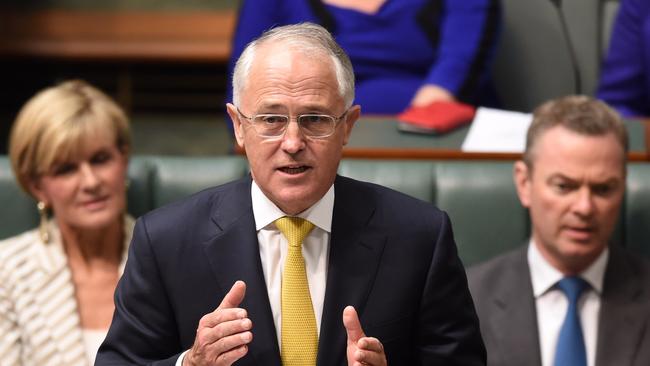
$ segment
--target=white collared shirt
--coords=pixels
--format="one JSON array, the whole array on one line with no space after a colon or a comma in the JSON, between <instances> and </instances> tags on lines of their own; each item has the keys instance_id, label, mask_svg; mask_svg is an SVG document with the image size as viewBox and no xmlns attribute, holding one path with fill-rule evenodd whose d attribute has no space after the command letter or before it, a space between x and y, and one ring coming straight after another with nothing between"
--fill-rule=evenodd
<instances>
[{"instance_id":1,"label":"white collared shirt","mask_svg":"<svg viewBox=\"0 0 650 366\"><path fill-rule=\"evenodd\" d=\"M255 220L261 261L279 345L281 341L281 293L282 275L288 246L288 242L284 236L277 228L273 222L277 219L287 215L265 196L257 184L253 181L251 191L253 212ZM317 330L319 334L321 322L328 267L329 247L334 201L334 186L332 185L325 195L314 205L296 216L307 220L316 225L303 242L302 249L313 307L316 320Z\"/></svg>"},{"instance_id":2,"label":"white collared shirt","mask_svg":"<svg viewBox=\"0 0 650 366\"><path fill-rule=\"evenodd\" d=\"M552 366L554 362L556 345L559 337L559 333L568 308L568 300L561 290L554 287L557 282L565 276L547 262L531 238L528 249L528 263L530 268L533 291L535 299L541 355L542 366ZM595 366L596 346L598 331L598 319L601 302L604 276L609 254L607 247L596 260L584 271L580 274L581 278L588 282L590 286L581 297L578 302L578 306L584 338L588 366Z\"/></svg>"},{"instance_id":3,"label":"white collared shirt","mask_svg":"<svg viewBox=\"0 0 650 366\"><path fill-rule=\"evenodd\" d=\"M257 184L253 180L251 188L252 207L255 221L261 261L279 346L281 346L281 288L283 267L287 252L288 242L281 232L275 227L274 220L287 215L265 196ZM329 255L329 249L334 201L334 187L333 184L323 197L311 207L296 216L309 220L315 226L303 242L302 251L305 263L311 297L315 315L318 335L320 330L328 267ZM175 366L181 366L188 349L177 358Z\"/></svg>"}]
</instances>

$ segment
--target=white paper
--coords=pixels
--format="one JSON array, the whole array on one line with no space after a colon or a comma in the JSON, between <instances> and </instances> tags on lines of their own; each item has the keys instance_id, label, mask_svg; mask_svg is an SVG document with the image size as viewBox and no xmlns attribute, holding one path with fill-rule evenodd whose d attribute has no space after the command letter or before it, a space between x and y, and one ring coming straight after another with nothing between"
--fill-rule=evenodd
<instances>
[{"instance_id":1,"label":"white paper","mask_svg":"<svg viewBox=\"0 0 650 366\"><path fill-rule=\"evenodd\" d=\"M461 147L462 151L471 152L524 152L526 135L529 126L532 120L532 114L495 109L489 108L479 107L465 139Z\"/></svg>"}]
</instances>

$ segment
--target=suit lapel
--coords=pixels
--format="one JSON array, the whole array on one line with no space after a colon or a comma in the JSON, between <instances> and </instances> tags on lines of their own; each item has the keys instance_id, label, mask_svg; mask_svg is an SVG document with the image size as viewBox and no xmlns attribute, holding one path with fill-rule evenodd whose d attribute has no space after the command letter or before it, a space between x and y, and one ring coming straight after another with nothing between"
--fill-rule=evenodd
<instances>
[{"instance_id":1,"label":"suit lapel","mask_svg":"<svg viewBox=\"0 0 650 366\"><path fill-rule=\"evenodd\" d=\"M537 320L535 303L526 254L528 246L524 247L516 253L504 267L509 273L503 277L509 279L508 283L500 284L494 294L492 304L495 310L488 312L494 315L490 318L482 320L488 322L490 331L494 332L494 339L500 340L497 346L500 351L495 353L504 357L494 364L509 365L541 365Z\"/></svg>"},{"instance_id":2,"label":"suit lapel","mask_svg":"<svg viewBox=\"0 0 650 366\"><path fill-rule=\"evenodd\" d=\"M361 318L369 292L373 284L386 240L385 234L381 228L372 226L375 198L370 190L345 178L337 177L335 184L335 198L327 282L321 325L317 365L332 365L345 363L346 335L342 320L342 313L345 306L351 305L356 308Z\"/></svg>"},{"instance_id":3,"label":"suit lapel","mask_svg":"<svg viewBox=\"0 0 650 366\"><path fill-rule=\"evenodd\" d=\"M204 243L205 253L218 283L225 293L231 288L235 281L242 280L247 284L246 294L241 307L246 309L253 324L253 340L249 347L249 355L239 362L249 359L256 360L249 364L280 365L279 350L277 339L261 263L250 194L251 178L237 182L231 191L222 192L219 196L212 213L212 220L218 228L218 234Z\"/></svg>"},{"instance_id":4,"label":"suit lapel","mask_svg":"<svg viewBox=\"0 0 650 366\"><path fill-rule=\"evenodd\" d=\"M612 245L610 249L610 255L605 275L599 320L599 325L597 346L596 365L632 365L644 332L648 326L648 308L639 300L644 290L635 272L637 269L626 259L622 249Z\"/></svg>"}]
</instances>

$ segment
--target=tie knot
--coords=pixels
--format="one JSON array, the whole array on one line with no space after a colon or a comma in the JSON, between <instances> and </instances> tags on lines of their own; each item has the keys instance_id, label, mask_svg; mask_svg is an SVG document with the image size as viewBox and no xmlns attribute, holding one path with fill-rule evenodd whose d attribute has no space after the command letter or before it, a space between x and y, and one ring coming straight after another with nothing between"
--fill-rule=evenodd
<instances>
[{"instance_id":1,"label":"tie knot","mask_svg":"<svg viewBox=\"0 0 650 366\"><path fill-rule=\"evenodd\" d=\"M565 277L558 282L557 286L567 297L571 303L576 303L579 298L585 289L589 287L588 283L580 277L576 276L571 276L569 277Z\"/></svg>"},{"instance_id":2,"label":"tie knot","mask_svg":"<svg viewBox=\"0 0 650 366\"><path fill-rule=\"evenodd\" d=\"M299 217L285 216L276 220L275 223L278 228L288 241L290 246L300 246L306 237L314 227L313 223Z\"/></svg>"}]
</instances>

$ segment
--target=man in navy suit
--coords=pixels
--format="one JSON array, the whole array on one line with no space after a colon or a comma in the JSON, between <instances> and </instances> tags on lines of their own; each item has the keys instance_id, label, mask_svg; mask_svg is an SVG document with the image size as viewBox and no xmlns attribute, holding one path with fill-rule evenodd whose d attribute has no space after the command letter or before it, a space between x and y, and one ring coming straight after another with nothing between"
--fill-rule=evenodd
<instances>
[{"instance_id":1,"label":"man in navy suit","mask_svg":"<svg viewBox=\"0 0 650 366\"><path fill-rule=\"evenodd\" d=\"M226 107L234 123L236 141L246 150L252 176L204 191L139 218L125 271L116 291L116 309L112 325L97 358L97 364L238 365L281 365L283 264L287 254L287 241L280 232L275 220L289 215L310 221L315 226L303 241L302 251L317 334L317 365L484 365L486 356L464 270L458 257L448 216L429 204L382 187L336 175L343 148L360 113L360 107L354 104L354 78L351 62L325 29L312 23L275 28L248 46L237 63L233 78L234 102Z\"/></svg>"}]
</instances>

